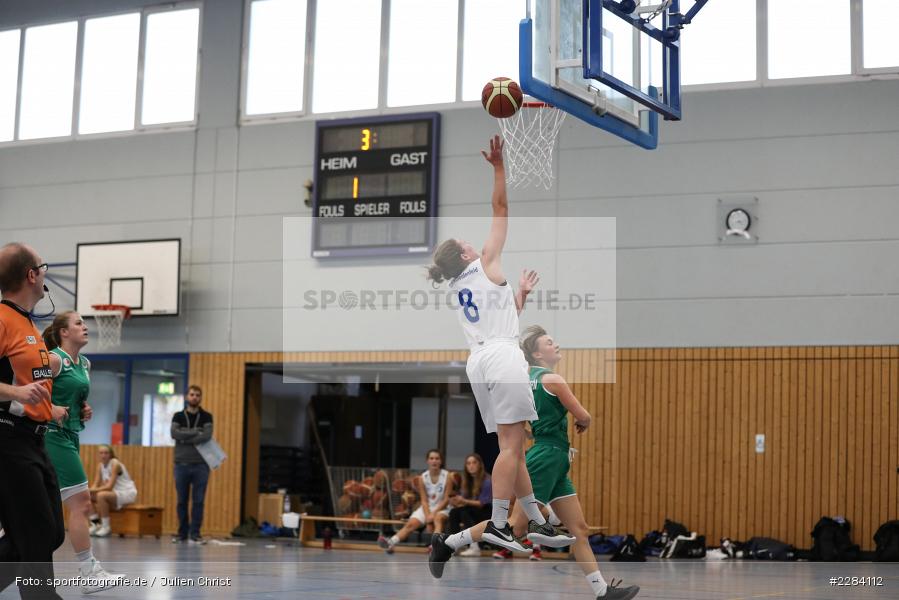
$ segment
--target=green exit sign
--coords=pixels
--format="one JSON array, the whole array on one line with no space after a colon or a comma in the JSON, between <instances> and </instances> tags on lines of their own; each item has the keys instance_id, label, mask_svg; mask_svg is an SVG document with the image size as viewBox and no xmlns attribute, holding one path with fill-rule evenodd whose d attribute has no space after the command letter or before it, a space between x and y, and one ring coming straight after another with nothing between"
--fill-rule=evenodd
<instances>
[{"instance_id":1,"label":"green exit sign","mask_svg":"<svg viewBox=\"0 0 899 600\"><path fill-rule=\"evenodd\" d=\"M161 382L158 384L157 393L160 395L173 395L175 392L175 382Z\"/></svg>"}]
</instances>

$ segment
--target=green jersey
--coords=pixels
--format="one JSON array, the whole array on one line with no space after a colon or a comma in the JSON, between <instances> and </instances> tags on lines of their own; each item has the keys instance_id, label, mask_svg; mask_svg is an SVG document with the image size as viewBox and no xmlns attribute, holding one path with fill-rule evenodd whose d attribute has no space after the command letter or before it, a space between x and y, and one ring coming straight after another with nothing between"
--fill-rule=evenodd
<instances>
[{"instance_id":1,"label":"green jersey","mask_svg":"<svg viewBox=\"0 0 899 600\"><path fill-rule=\"evenodd\" d=\"M68 419L62 423L62 428L75 432L81 431L84 427L81 416L82 406L86 403L90 390L90 380L89 376L90 362L85 356L80 355L77 364L62 348L56 348L51 351L59 356L61 363L61 369L58 375L54 378L51 399L54 405L62 406L68 409Z\"/></svg>"},{"instance_id":2,"label":"green jersey","mask_svg":"<svg viewBox=\"0 0 899 600\"><path fill-rule=\"evenodd\" d=\"M569 447L568 430L568 410L563 406L558 397L546 390L542 383L542 376L553 372L543 367L531 366L529 370L530 383L538 416L538 420L530 422L536 444L544 444L553 446L567 451Z\"/></svg>"}]
</instances>

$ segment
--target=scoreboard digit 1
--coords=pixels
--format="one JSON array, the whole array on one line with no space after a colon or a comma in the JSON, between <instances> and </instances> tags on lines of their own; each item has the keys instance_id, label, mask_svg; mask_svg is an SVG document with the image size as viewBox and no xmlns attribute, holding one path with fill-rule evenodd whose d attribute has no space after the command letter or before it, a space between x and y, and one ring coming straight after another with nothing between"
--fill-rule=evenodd
<instances>
[{"instance_id":1,"label":"scoreboard digit 1","mask_svg":"<svg viewBox=\"0 0 899 600\"><path fill-rule=\"evenodd\" d=\"M321 121L316 124L312 249L312 256L318 258L357 256L427 254L433 249L436 232L438 155L440 115L436 113L419 113L398 116Z\"/></svg>"}]
</instances>

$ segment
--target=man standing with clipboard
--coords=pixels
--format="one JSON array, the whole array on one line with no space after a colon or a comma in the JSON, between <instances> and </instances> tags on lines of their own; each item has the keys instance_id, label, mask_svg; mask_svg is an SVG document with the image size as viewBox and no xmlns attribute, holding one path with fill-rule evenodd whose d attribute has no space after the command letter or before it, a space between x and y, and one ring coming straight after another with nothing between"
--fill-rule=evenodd
<instances>
[{"instance_id":1,"label":"man standing with clipboard","mask_svg":"<svg viewBox=\"0 0 899 600\"><path fill-rule=\"evenodd\" d=\"M210 467L198 447L211 441L213 432L213 415L201 408L202 390L198 385L192 385L188 388L187 405L184 410L173 415L171 427L171 436L175 440L174 463L174 476L178 500L177 509L179 524L178 535L172 538L173 543L187 542L193 544L205 544L200 532L203 518L205 494L210 471ZM191 501L190 515L188 515L188 501L189 497Z\"/></svg>"}]
</instances>

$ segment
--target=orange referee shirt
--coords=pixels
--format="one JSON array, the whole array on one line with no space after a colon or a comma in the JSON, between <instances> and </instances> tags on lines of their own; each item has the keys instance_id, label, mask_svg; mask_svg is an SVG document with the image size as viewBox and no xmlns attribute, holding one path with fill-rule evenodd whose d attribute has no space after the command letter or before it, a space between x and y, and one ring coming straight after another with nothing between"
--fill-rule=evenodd
<instances>
[{"instance_id":1,"label":"orange referee shirt","mask_svg":"<svg viewBox=\"0 0 899 600\"><path fill-rule=\"evenodd\" d=\"M31 320L30 315L19 307L3 300L0 304L0 382L19 386L41 381L52 392L52 374L48 352L41 336ZM36 405L24 405L25 416L37 422L48 422L51 418L51 401L44 401ZM7 409L10 403L3 402Z\"/></svg>"}]
</instances>

